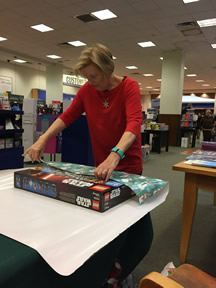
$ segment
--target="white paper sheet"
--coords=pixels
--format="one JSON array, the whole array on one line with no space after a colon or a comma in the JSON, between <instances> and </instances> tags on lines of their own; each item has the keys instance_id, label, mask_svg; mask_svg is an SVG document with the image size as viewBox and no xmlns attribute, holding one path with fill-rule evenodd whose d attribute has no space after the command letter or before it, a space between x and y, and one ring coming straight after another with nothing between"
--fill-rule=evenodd
<instances>
[{"instance_id":1,"label":"white paper sheet","mask_svg":"<svg viewBox=\"0 0 216 288\"><path fill-rule=\"evenodd\" d=\"M92 255L149 212L165 201L170 187L166 186L154 196L146 200L143 205L139 205L138 200L136 196L109 210L103 213L90 210L67 203L39 195L26 191L14 188L14 170L4 170L0 172L0 233L27 245L35 249L58 274L65 275L69 275L77 269Z\"/></svg>"}]
</instances>

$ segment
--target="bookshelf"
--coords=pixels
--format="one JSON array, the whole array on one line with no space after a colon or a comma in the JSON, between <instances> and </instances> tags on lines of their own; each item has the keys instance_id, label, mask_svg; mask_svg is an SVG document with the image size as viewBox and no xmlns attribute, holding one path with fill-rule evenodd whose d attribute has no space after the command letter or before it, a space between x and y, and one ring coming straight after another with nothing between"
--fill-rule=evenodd
<instances>
[{"instance_id":1,"label":"bookshelf","mask_svg":"<svg viewBox=\"0 0 216 288\"><path fill-rule=\"evenodd\" d=\"M22 139L22 134L24 131L22 128L22 124L21 118L23 114L23 111L0 110L0 160L1 158L0 165L0 170L8 169L23 168L23 157L21 156L23 152ZM20 119L17 120L15 116L20 115Z\"/></svg>"}]
</instances>

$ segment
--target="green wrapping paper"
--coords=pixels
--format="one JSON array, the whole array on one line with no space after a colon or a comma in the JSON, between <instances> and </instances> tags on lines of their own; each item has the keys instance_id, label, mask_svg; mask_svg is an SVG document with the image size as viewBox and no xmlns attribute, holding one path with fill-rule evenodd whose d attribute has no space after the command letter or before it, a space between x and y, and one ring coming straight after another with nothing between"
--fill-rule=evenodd
<instances>
[{"instance_id":1,"label":"green wrapping paper","mask_svg":"<svg viewBox=\"0 0 216 288\"><path fill-rule=\"evenodd\" d=\"M154 195L159 192L162 188L168 184L168 181L164 181L164 180L147 177L118 171L113 171L111 177L111 179L117 181L126 185L130 187L135 193L139 200L139 205L143 204L146 199L153 196ZM82 165L78 164L74 164L65 162L59 162L43 161L45 165L58 169L70 172L77 174L91 175L95 175L94 174L95 167L91 166Z\"/></svg>"}]
</instances>

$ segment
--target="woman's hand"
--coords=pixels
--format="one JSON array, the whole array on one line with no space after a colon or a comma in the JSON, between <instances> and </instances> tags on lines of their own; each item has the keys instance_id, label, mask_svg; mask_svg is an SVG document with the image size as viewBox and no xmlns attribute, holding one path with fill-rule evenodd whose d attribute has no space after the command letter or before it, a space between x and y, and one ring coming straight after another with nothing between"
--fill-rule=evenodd
<instances>
[{"instance_id":1,"label":"woman's hand","mask_svg":"<svg viewBox=\"0 0 216 288\"><path fill-rule=\"evenodd\" d=\"M115 152L111 152L109 156L94 170L94 173L97 178L105 179L105 181L108 181L110 177L112 172L116 167L118 164L120 160L120 156L116 153Z\"/></svg>"},{"instance_id":2,"label":"woman's hand","mask_svg":"<svg viewBox=\"0 0 216 288\"><path fill-rule=\"evenodd\" d=\"M23 157L27 154L28 154L32 161L32 162L36 161L41 162L41 158L44 150L45 148L46 142L41 136L36 142L25 151L22 155Z\"/></svg>"}]
</instances>

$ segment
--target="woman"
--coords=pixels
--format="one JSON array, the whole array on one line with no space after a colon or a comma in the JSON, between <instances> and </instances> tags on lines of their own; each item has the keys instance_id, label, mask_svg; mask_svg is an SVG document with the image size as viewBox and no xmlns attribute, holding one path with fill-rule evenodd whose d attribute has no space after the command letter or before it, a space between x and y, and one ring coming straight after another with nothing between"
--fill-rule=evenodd
<instances>
[{"instance_id":1,"label":"woman","mask_svg":"<svg viewBox=\"0 0 216 288\"><path fill-rule=\"evenodd\" d=\"M57 134L72 123L85 111L90 133L95 164L95 176L107 180L109 179L113 170L118 170L135 174L142 174L141 133L142 113L139 87L137 82L125 76L119 76L114 73L114 64L112 55L108 48L100 44L96 44L83 50L75 68L76 73L88 79L88 82L81 87L71 105L50 127L39 139L38 141L25 151L24 155L28 153L32 160L40 161L47 140ZM153 233L150 215L148 214L121 235L122 242L119 249L116 250L115 255L119 260L121 268L121 272L118 278L121 280L129 274L142 259L149 249L152 241Z\"/></svg>"}]
</instances>

